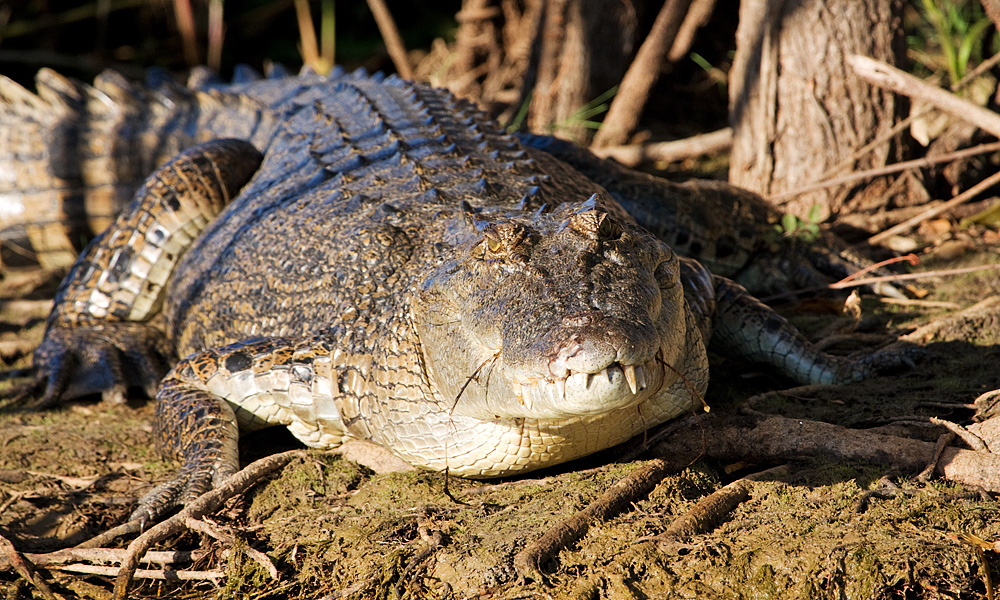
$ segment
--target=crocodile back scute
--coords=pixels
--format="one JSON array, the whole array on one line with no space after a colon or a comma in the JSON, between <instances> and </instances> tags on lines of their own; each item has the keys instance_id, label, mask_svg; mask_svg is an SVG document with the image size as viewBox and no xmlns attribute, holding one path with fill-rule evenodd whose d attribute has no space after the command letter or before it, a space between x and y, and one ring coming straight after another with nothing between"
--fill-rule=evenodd
<instances>
[{"instance_id":1,"label":"crocodile back scute","mask_svg":"<svg viewBox=\"0 0 1000 600\"><path fill-rule=\"evenodd\" d=\"M398 325L406 309L406 292L417 277L438 263L432 248L444 236L446 224L465 201L474 207L558 203L560 199L582 201L602 188L547 155L525 150L470 103L456 99L450 93L390 77L384 81L353 77L300 87L269 108L282 122L266 145L264 161L258 173L196 243L180 266L165 310L180 355L257 336L297 336L333 327L356 342L361 336L348 331L367 331L370 346L384 329ZM351 351L370 352L369 346Z\"/></svg>"}]
</instances>

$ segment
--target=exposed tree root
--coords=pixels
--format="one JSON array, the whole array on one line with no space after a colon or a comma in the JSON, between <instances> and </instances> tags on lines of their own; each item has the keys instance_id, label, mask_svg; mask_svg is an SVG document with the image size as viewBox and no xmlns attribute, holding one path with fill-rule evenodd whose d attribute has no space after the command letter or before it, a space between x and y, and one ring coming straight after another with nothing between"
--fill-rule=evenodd
<instances>
[{"instance_id":1,"label":"exposed tree root","mask_svg":"<svg viewBox=\"0 0 1000 600\"><path fill-rule=\"evenodd\" d=\"M717 412L685 420L688 427L674 427L669 435L656 439L652 454L671 458L657 458L614 485L594 503L551 528L539 539L520 552L514 559L515 570L523 578L544 581L543 566L568 545L584 536L592 523L610 518L647 495L663 477L700 457L761 463L782 462L809 457L825 457L836 460L889 465L898 470L914 472L932 468L937 475L991 492L1000 492L1000 455L951 447L940 448L934 443L852 429L826 423L759 414L722 414ZM661 542L711 529L726 514L747 497L751 481L774 475L783 466L737 480L700 501L693 509L672 523L663 534L649 539ZM705 431L710 431L711 445L705 445Z\"/></svg>"},{"instance_id":2,"label":"exposed tree root","mask_svg":"<svg viewBox=\"0 0 1000 600\"><path fill-rule=\"evenodd\" d=\"M0 554L14 569L21 577L35 587L35 588L42 596L48 600L54 600L57 598L48 585L36 572L33 564L23 557L5 537L0 536Z\"/></svg>"},{"instance_id":3,"label":"exposed tree root","mask_svg":"<svg viewBox=\"0 0 1000 600\"><path fill-rule=\"evenodd\" d=\"M543 565L554 557L561 549L585 535L593 522L608 519L651 491L662 478L677 468L677 464L659 457L615 484L592 504L551 528L539 539L517 554L514 559L514 568L521 578L545 581L542 572Z\"/></svg>"},{"instance_id":4,"label":"exposed tree root","mask_svg":"<svg viewBox=\"0 0 1000 600\"><path fill-rule=\"evenodd\" d=\"M695 506L672 521L663 533L636 541L655 541L659 543L670 543L678 538L695 535L714 529L722 519L736 507L747 499L753 482L768 477L779 477L787 473L788 468L782 465L743 477L726 485L700 500Z\"/></svg>"}]
</instances>

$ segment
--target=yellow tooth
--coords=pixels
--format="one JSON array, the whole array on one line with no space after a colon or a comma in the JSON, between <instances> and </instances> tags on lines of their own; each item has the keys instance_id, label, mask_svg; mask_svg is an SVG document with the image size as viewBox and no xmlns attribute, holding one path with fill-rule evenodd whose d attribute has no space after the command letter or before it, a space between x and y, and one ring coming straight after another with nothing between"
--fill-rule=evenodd
<instances>
[{"instance_id":1,"label":"yellow tooth","mask_svg":"<svg viewBox=\"0 0 1000 600\"><path fill-rule=\"evenodd\" d=\"M521 386L522 393L522 397L524 401L525 408L532 409L531 387L523 384Z\"/></svg>"},{"instance_id":2,"label":"yellow tooth","mask_svg":"<svg viewBox=\"0 0 1000 600\"><path fill-rule=\"evenodd\" d=\"M623 366L622 368L626 379L630 389L633 394L636 394L638 390L636 374L634 365L627 366Z\"/></svg>"},{"instance_id":3,"label":"yellow tooth","mask_svg":"<svg viewBox=\"0 0 1000 600\"><path fill-rule=\"evenodd\" d=\"M566 383L566 379L557 379L554 381L557 391L558 399L565 399Z\"/></svg>"}]
</instances>

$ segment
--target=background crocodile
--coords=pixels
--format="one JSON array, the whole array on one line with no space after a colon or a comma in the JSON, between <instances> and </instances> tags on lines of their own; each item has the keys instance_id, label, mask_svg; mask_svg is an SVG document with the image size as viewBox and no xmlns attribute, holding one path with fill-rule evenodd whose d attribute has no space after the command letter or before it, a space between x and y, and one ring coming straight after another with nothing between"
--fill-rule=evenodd
<instances>
[{"instance_id":1,"label":"background crocodile","mask_svg":"<svg viewBox=\"0 0 1000 600\"><path fill-rule=\"evenodd\" d=\"M283 424L310 446L333 446L349 438L371 439L413 464L477 478L532 470L594 452L697 407L707 384L706 345L771 365L801 382L848 382L903 361L899 355L874 354L856 363L818 353L791 326L731 281L711 274L696 261L680 258L626 211L634 208L647 226L676 242L689 238L648 210L648 194L633 199L609 178L617 197L567 164L504 133L472 106L438 90L397 80L343 75L328 81L316 78L262 82L191 95L197 118L163 133L154 147L184 146L195 138L237 135L253 143L222 139L188 150L152 176L111 228L86 249L62 285L35 363L47 386L43 405L92 391L119 398L130 383L153 390L167 365L184 356L158 388L159 439L167 451L183 460L181 473L143 499L136 515L156 515L177 501L186 501L237 467L236 429ZM753 234L711 235L717 259L740 255ZM729 200L721 205L737 211L746 205Z\"/></svg>"}]
</instances>

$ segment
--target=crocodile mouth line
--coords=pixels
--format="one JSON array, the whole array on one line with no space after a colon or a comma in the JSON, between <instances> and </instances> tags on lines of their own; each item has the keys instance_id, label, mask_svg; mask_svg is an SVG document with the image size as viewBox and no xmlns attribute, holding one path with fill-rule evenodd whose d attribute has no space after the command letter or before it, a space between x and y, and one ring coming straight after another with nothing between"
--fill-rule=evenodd
<instances>
[{"instance_id":1,"label":"crocodile mouth line","mask_svg":"<svg viewBox=\"0 0 1000 600\"><path fill-rule=\"evenodd\" d=\"M567 399L567 387L573 393L592 394L602 390L606 392L617 391L624 392L622 382L626 386L632 396L642 399L655 395L663 386L666 379L662 347L651 360L636 364L625 364L615 362L597 372L571 372L564 378L542 378L511 382L518 403L528 409L532 408L536 401L543 399L559 401Z\"/></svg>"}]
</instances>

